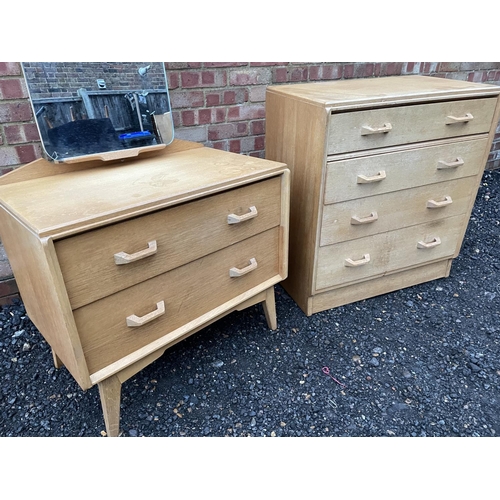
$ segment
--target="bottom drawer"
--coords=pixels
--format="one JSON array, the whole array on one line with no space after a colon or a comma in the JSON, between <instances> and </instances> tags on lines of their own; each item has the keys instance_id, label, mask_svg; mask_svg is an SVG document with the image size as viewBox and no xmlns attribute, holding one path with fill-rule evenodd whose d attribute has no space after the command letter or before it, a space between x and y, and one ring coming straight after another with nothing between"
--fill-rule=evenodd
<instances>
[{"instance_id":1,"label":"bottom drawer","mask_svg":"<svg viewBox=\"0 0 500 500\"><path fill-rule=\"evenodd\" d=\"M450 257L455 253L466 217L461 215L367 237L319 248L316 275L316 291L340 285L407 268L435 260Z\"/></svg>"},{"instance_id":2,"label":"bottom drawer","mask_svg":"<svg viewBox=\"0 0 500 500\"><path fill-rule=\"evenodd\" d=\"M102 299L74 311L74 315L90 374L99 370L206 313L271 278L279 274L279 228L274 228L253 237ZM230 268L236 268L236 276L230 276ZM126 323L135 323L142 326L131 326ZM256 259L252 266L251 259Z\"/></svg>"}]
</instances>

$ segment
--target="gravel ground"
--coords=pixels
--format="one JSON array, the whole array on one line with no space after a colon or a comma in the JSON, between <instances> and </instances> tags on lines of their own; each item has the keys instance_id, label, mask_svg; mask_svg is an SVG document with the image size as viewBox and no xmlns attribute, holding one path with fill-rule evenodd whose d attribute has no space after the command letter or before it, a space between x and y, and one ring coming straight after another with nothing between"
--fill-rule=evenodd
<instances>
[{"instance_id":1,"label":"gravel ground","mask_svg":"<svg viewBox=\"0 0 500 500\"><path fill-rule=\"evenodd\" d=\"M460 256L453 262L450 278L430 282L306 317L281 287L276 287L278 331L269 331L260 305L230 315L166 351L164 356L122 385L121 436L296 436L399 436L461 436L492 437L500 435L500 286L498 278L500 271L500 171L486 171L482 181ZM97 386L83 392L65 369L54 370L50 349L26 315L22 303L0 309L0 436L102 436L105 430ZM323 373L322 368L329 367L330 375Z\"/></svg>"}]
</instances>

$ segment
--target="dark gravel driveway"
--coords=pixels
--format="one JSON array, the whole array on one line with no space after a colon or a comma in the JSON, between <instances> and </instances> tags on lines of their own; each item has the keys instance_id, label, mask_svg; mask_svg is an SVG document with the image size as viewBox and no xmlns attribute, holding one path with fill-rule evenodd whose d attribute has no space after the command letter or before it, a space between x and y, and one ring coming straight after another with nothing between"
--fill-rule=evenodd
<instances>
[{"instance_id":1,"label":"dark gravel driveway","mask_svg":"<svg viewBox=\"0 0 500 500\"><path fill-rule=\"evenodd\" d=\"M121 424L122 436L500 436L500 171L487 171L484 175L460 256L454 262L449 277L306 317L279 285L277 291L278 331L269 332L260 306L234 313L166 351L163 357L123 384ZM65 369L54 370L50 349L25 314L22 303L0 310L0 436L102 436L104 427L97 386L84 393ZM332 378L321 370L326 366Z\"/></svg>"}]
</instances>

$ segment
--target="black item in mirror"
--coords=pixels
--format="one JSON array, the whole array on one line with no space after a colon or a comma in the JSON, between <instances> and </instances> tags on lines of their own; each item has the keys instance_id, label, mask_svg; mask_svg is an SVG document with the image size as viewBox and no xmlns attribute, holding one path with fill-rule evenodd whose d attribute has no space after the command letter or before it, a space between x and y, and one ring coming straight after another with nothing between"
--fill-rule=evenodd
<instances>
[{"instance_id":1,"label":"black item in mirror","mask_svg":"<svg viewBox=\"0 0 500 500\"><path fill-rule=\"evenodd\" d=\"M143 152L162 148L171 143L174 137L174 130L164 63L126 62L84 63L64 62L24 62L22 65L36 121L45 153L53 161L71 163L93 159L111 160L136 156Z\"/></svg>"}]
</instances>

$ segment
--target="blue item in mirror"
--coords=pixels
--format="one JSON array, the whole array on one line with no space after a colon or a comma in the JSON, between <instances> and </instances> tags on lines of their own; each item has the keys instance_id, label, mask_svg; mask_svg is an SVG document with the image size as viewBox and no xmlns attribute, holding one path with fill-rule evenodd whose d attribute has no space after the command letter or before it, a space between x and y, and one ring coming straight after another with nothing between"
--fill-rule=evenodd
<instances>
[{"instance_id":1,"label":"blue item in mirror","mask_svg":"<svg viewBox=\"0 0 500 500\"><path fill-rule=\"evenodd\" d=\"M123 145L127 147L137 147L150 145L155 144L155 138L153 134L149 131L139 131L141 132L136 132L121 134L118 136Z\"/></svg>"}]
</instances>

